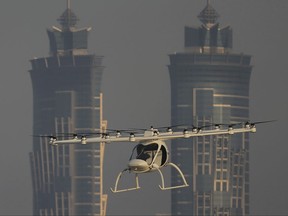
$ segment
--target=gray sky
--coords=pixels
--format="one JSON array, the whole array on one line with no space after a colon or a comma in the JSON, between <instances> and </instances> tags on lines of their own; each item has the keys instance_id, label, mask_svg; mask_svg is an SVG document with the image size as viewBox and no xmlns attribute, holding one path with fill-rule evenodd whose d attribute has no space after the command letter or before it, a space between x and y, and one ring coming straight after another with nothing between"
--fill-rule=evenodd
<instances>
[{"instance_id":1,"label":"gray sky","mask_svg":"<svg viewBox=\"0 0 288 216\"><path fill-rule=\"evenodd\" d=\"M200 26L197 16L207 3L203 0L145 0L98 1L92 0L80 1L72 0L72 10L80 17L79 27L92 26L89 42L90 52L105 56L104 61L105 69L102 83L104 96L104 116L108 120L109 128L145 127L170 124L170 84L167 66L169 63L168 54L183 50L185 25ZM250 172L251 188L251 214L266 215L288 215L288 169L288 144L284 137L287 132L288 116L287 54L288 46L287 19L288 1L284 0L215 0L211 0L212 5L221 16L220 21L222 27L230 25L234 32L234 51L252 55L254 66L251 79L251 121L277 119L277 122L258 126L258 132L251 136ZM28 71L31 67L29 60L35 56L40 57L48 55L49 50L46 29L58 24L56 20L66 8L66 0L51 0L47 1L31 0L20 1L12 0L0 0L1 47L0 56L1 65L0 94L1 103L0 122L1 149L0 154L0 215L15 215L32 214L32 191L28 153L32 150L32 87ZM160 179L157 174L142 175L140 181L143 188L139 191L114 195L107 189L113 185L118 172L124 168L130 155L131 144L112 144L106 146L105 161L105 190L108 194L108 214L143 214L170 213L170 192L157 190Z\"/></svg>"}]
</instances>

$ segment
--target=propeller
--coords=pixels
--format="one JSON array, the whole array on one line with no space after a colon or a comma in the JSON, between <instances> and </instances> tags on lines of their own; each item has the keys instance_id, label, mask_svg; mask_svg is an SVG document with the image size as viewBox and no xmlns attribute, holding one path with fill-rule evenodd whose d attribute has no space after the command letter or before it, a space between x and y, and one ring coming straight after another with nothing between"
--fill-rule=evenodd
<instances>
[{"instance_id":1,"label":"propeller","mask_svg":"<svg viewBox=\"0 0 288 216\"><path fill-rule=\"evenodd\" d=\"M259 124L273 122L277 120L269 120L267 121L252 122L248 121L244 123L243 122L239 122L230 124L223 123L217 124L213 124L209 126L214 126L216 130L217 129L220 129L222 125L223 126L227 126L229 131L230 130L234 129L233 128L233 127L241 125L247 128L251 128L255 127L256 124Z\"/></svg>"},{"instance_id":2,"label":"propeller","mask_svg":"<svg viewBox=\"0 0 288 216\"><path fill-rule=\"evenodd\" d=\"M132 132L130 134L129 140L130 138L130 141L133 141L131 142L135 141L135 134L136 133Z\"/></svg>"},{"instance_id":3,"label":"propeller","mask_svg":"<svg viewBox=\"0 0 288 216\"><path fill-rule=\"evenodd\" d=\"M178 124L180 125L175 125L165 126L157 127L157 129L161 130L162 129L166 129L166 132L173 132L173 129L176 128L186 126L182 124Z\"/></svg>"},{"instance_id":4,"label":"propeller","mask_svg":"<svg viewBox=\"0 0 288 216\"><path fill-rule=\"evenodd\" d=\"M106 129L106 131L109 131L108 133L99 133L103 135L103 137L108 138L109 138L110 134L111 131L113 134L114 132L116 137L120 137L122 134L123 133L129 134L130 137L135 137L135 134L139 132L138 131L142 130L140 129L120 129L122 130L116 129Z\"/></svg>"},{"instance_id":5,"label":"propeller","mask_svg":"<svg viewBox=\"0 0 288 216\"><path fill-rule=\"evenodd\" d=\"M103 139L104 138L105 138L109 137L109 133L105 132L89 132L85 133L78 133L80 134L74 133L66 133L67 135L71 137L72 135L73 139L78 139L78 136L80 136L82 140L85 137L86 138L90 136L97 135L101 135Z\"/></svg>"},{"instance_id":6,"label":"propeller","mask_svg":"<svg viewBox=\"0 0 288 216\"><path fill-rule=\"evenodd\" d=\"M50 135L31 135L34 137L48 138L51 140L55 140L58 138L56 136Z\"/></svg>"},{"instance_id":7,"label":"propeller","mask_svg":"<svg viewBox=\"0 0 288 216\"><path fill-rule=\"evenodd\" d=\"M58 134L62 134L62 136L63 136L66 137L64 136L68 137L72 137L74 139L78 139L78 134L76 133L57 133L58 136Z\"/></svg>"},{"instance_id":8,"label":"propeller","mask_svg":"<svg viewBox=\"0 0 288 216\"><path fill-rule=\"evenodd\" d=\"M57 139L57 137L53 135L31 135L34 137L49 138L49 143L52 145L54 145L54 143Z\"/></svg>"},{"instance_id":9,"label":"propeller","mask_svg":"<svg viewBox=\"0 0 288 216\"><path fill-rule=\"evenodd\" d=\"M207 127L211 127L211 125L199 126L191 125L193 126L188 127L188 129L191 129L193 133L198 133L202 131L202 129L206 128Z\"/></svg>"},{"instance_id":10,"label":"propeller","mask_svg":"<svg viewBox=\"0 0 288 216\"><path fill-rule=\"evenodd\" d=\"M150 126L150 129L144 128L131 128L127 130L123 130L126 131L131 132L135 132L142 131L140 132L151 130L149 131L153 131L155 135L160 133L158 132L163 129L165 129L166 132L168 132L172 133L174 128L180 127L181 126L185 126L182 124L180 125L176 125L166 126L156 127L152 126L154 125Z\"/></svg>"},{"instance_id":11,"label":"propeller","mask_svg":"<svg viewBox=\"0 0 288 216\"><path fill-rule=\"evenodd\" d=\"M278 120L266 120L268 121L263 121L253 122L251 123L248 121L244 124L246 128L253 128L257 125L255 124L260 124L274 122Z\"/></svg>"}]
</instances>

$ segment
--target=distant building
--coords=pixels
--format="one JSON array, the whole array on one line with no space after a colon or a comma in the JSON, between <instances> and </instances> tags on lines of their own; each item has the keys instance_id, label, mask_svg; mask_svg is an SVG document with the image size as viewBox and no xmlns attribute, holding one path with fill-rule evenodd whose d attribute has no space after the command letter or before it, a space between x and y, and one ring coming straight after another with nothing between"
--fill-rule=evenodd
<instances>
[{"instance_id":1,"label":"distant building","mask_svg":"<svg viewBox=\"0 0 288 216\"><path fill-rule=\"evenodd\" d=\"M218 15L208 0L206 6L198 17L203 24L199 27L185 27L185 51L171 54L169 68L171 83L171 93L172 125L183 124L199 126L208 126L214 123L221 123L232 124L247 121L249 117L249 83L252 67L250 63L251 55L232 53L232 29L228 26L222 29L217 21ZM172 142L171 147L172 161L181 167L191 187L173 190L171 200L172 204L171 215L196 215L200 216L215 215L223 216L234 215L249 215L249 134L230 136L226 135L194 138L193 140L177 140ZM172 184L176 184L180 178L172 169Z\"/></svg>"},{"instance_id":2,"label":"distant building","mask_svg":"<svg viewBox=\"0 0 288 216\"><path fill-rule=\"evenodd\" d=\"M35 58L31 60L32 69L30 71L33 89L33 134L39 135L62 134L64 139L69 133L98 132L105 130L107 122L102 119L102 105L101 82L103 69L102 62L103 57L88 53L88 34L91 28L76 28L78 19L71 9L68 2L67 8L58 20L62 27L53 27L47 31L50 43L50 56L42 58ZM106 215L106 209L107 195L103 194L103 166L104 144L82 145L72 145L50 146L48 138L34 137L33 144L33 151L30 155L33 189L33 215L59 215L82 215Z\"/></svg>"}]
</instances>

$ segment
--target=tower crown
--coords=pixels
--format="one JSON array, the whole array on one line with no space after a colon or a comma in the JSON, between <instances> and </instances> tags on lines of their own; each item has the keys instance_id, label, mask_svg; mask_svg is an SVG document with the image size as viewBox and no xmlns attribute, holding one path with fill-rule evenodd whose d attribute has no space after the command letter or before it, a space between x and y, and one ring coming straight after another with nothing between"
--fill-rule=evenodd
<instances>
[{"instance_id":1,"label":"tower crown","mask_svg":"<svg viewBox=\"0 0 288 216\"><path fill-rule=\"evenodd\" d=\"M204 25L209 26L213 26L216 22L219 17L220 17L218 13L216 11L211 5L209 1L209 0L207 2L207 3L206 7L202 10L198 16L199 19Z\"/></svg>"},{"instance_id":2,"label":"tower crown","mask_svg":"<svg viewBox=\"0 0 288 216\"><path fill-rule=\"evenodd\" d=\"M191 27L185 26L185 49L187 52L208 53L227 53L232 47L232 29L228 26L222 29L217 21L220 16L216 11L210 4L210 0L207 0L207 3L205 7L198 16L199 20L203 23L200 27Z\"/></svg>"},{"instance_id":3,"label":"tower crown","mask_svg":"<svg viewBox=\"0 0 288 216\"><path fill-rule=\"evenodd\" d=\"M79 20L75 13L71 9L70 4L70 0L67 0L67 8L57 20L61 26L59 28L54 26L50 29L47 30L48 35L50 43L50 55L84 55L88 54L88 33L91 29L91 27L87 28L82 28L80 29L76 28L76 25Z\"/></svg>"}]
</instances>

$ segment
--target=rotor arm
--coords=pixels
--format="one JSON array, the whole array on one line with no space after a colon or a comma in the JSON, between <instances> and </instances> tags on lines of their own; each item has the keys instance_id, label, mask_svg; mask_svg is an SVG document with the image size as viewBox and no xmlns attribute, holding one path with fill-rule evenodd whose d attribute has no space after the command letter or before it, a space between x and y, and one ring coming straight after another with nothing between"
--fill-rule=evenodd
<instances>
[{"instance_id":1,"label":"rotor arm","mask_svg":"<svg viewBox=\"0 0 288 216\"><path fill-rule=\"evenodd\" d=\"M196 131L189 131L185 129L183 132L176 132L170 133L170 132L147 135L145 134L140 134L136 135L132 133L128 136L106 136L86 138L86 136L82 136L81 138L74 137L73 139L63 140L51 139L50 142L52 145L65 144L86 144L99 143L104 142L102 143L121 142L142 142L156 140L169 140L181 138L188 138L208 136L215 135L222 135L229 134L231 135L241 133L256 132L256 125L252 125L249 127L246 126L241 128L236 128L230 127L227 129L221 129L203 130L195 132Z\"/></svg>"},{"instance_id":2,"label":"rotor arm","mask_svg":"<svg viewBox=\"0 0 288 216\"><path fill-rule=\"evenodd\" d=\"M98 143L105 142L103 143L118 142L133 142L133 138L131 141L131 137L124 137L112 136L102 137L104 136L99 137L95 137L87 138L84 136L80 137L82 138L76 138L64 140L60 140L54 139L50 141L50 144L54 145L69 144L87 144Z\"/></svg>"}]
</instances>

